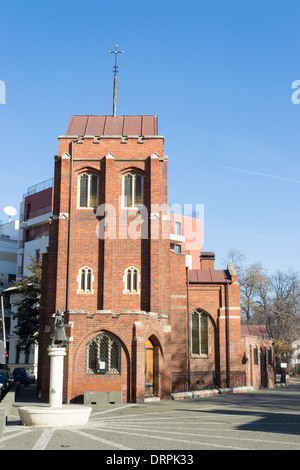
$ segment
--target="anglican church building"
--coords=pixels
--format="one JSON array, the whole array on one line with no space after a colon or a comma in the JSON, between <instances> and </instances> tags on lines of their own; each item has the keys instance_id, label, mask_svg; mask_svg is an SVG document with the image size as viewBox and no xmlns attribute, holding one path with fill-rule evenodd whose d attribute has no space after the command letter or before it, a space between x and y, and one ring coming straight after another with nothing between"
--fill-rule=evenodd
<instances>
[{"instance_id":1,"label":"anglican church building","mask_svg":"<svg viewBox=\"0 0 300 470\"><path fill-rule=\"evenodd\" d=\"M53 218L51 222L48 253L43 256L43 273L39 339L39 373L38 386L42 397L49 398L49 359L47 350L53 328L53 314L59 310L63 311L68 348L64 364L64 403L84 402L87 395L95 391L94 396L107 396L108 400L124 402L142 402L152 399L169 399L172 393L219 386L233 386L236 379L243 376L239 288L236 275L231 265L225 270L214 270L214 253L201 252L191 261L191 251L174 249L180 245L170 242L170 219L167 204L167 158L164 153L164 139L158 132L157 116L143 115L133 116L84 115L71 117L66 134L58 137L59 145L58 154L55 159L54 196ZM184 228L177 238L180 242L184 239Z\"/></svg>"},{"instance_id":2,"label":"anglican church building","mask_svg":"<svg viewBox=\"0 0 300 470\"><path fill-rule=\"evenodd\" d=\"M49 399L49 373L50 363L47 349L53 329L53 315L59 310L63 312L68 347L64 362L63 399L65 403L81 403L89 400L126 403L170 398L173 393L208 388L242 385L245 378L241 332L239 286L233 266L228 266L226 270L214 270L214 253L202 251L201 242L188 247L185 243L188 231L185 217L174 219L167 206L167 157L164 153L164 138L159 134L157 115L116 116L116 79L117 67L115 64L114 99L113 115L72 115L65 134L58 137L58 154L55 159L53 216L51 220L48 253L43 256L42 291L41 299L39 337L38 389L43 399ZM197 234L202 229L198 219L195 224Z\"/></svg>"}]
</instances>

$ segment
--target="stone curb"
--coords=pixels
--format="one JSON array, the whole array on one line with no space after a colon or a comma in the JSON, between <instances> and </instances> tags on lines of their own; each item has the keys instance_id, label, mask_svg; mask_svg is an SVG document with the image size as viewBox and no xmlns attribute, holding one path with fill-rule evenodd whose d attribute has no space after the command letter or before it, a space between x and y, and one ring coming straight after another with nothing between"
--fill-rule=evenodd
<instances>
[{"instance_id":1,"label":"stone curb","mask_svg":"<svg viewBox=\"0 0 300 470\"><path fill-rule=\"evenodd\" d=\"M190 399L194 398L205 397L215 396L220 394L231 393L235 393L250 392L254 390L255 389L251 386L247 386L243 387L240 387L226 388L207 390L196 391L184 392L172 393L171 396L172 400Z\"/></svg>"}]
</instances>

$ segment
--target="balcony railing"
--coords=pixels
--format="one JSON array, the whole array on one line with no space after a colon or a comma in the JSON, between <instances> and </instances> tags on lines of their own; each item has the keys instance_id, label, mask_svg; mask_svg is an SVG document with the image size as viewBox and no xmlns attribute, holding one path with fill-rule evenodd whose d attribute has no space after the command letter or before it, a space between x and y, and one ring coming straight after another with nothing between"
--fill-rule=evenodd
<instances>
[{"instance_id":1,"label":"balcony railing","mask_svg":"<svg viewBox=\"0 0 300 470\"><path fill-rule=\"evenodd\" d=\"M26 193L24 194L23 195L23 199L28 196L36 193L37 192L50 188L54 185L54 178L51 178L32 186L28 188Z\"/></svg>"},{"instance_id":2,"label":"balcony railing","mask_svg":"<svg viewBox=\"0 0 300 470\"><path fill-rule=\"evenodd\" d=\"M42 238L49 236L49 230L48 230L32 235L30 235L29 238L24 241L25 240L19 240L18 248L20 249L24 248L24 243L28 242Z\"/></svg>"},{"instance_id":3,"label":"balcony railing","mask_svg":"<svg viewBox=\"0 0 300 470\"><path fill-rule=\"evenodd\" d=\"M36 210L30 211L29 216L27 220L44 215L52 212L52 205L50 205Z\"/></svg>"}]
</instances>

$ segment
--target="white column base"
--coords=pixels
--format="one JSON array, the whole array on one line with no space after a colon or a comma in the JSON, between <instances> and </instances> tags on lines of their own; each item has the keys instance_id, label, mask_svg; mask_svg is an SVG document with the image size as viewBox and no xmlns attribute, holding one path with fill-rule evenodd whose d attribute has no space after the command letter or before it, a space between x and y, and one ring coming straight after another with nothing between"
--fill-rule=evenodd
<instances>
[{"instance_id":1,"label":"white column base","mask_svg":"<svg viewBox=\"0 0 300 470\"><path fill-rule=\"evenodd\" d=\"M58 408L62 406L63 396L63 374L64 358L66 355L66 350L63 348L56 348L48 347L48 354L50 357L50 375L49 398L49 403L50 407Z\"/></svg>"}]
</instances>

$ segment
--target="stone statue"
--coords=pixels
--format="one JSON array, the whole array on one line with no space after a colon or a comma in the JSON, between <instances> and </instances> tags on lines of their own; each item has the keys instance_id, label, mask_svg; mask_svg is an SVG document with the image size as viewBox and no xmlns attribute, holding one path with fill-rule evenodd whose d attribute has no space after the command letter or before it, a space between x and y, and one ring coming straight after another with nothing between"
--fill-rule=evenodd
<instances>
[{"instance_id":1,"label":"stone statue","mask_svg":"<svg viewBox=\"0 0 300 470\"><path fill-rule=\"evenodd\" d=\"M68 342L65 331L64 320L63 314L61 310L58 310L56 314L52 315L55 319L54 324L54 330L50 337L51 338L50 343L50 348L61 348L68 349Z\"/></svg>"}]
</instances>

